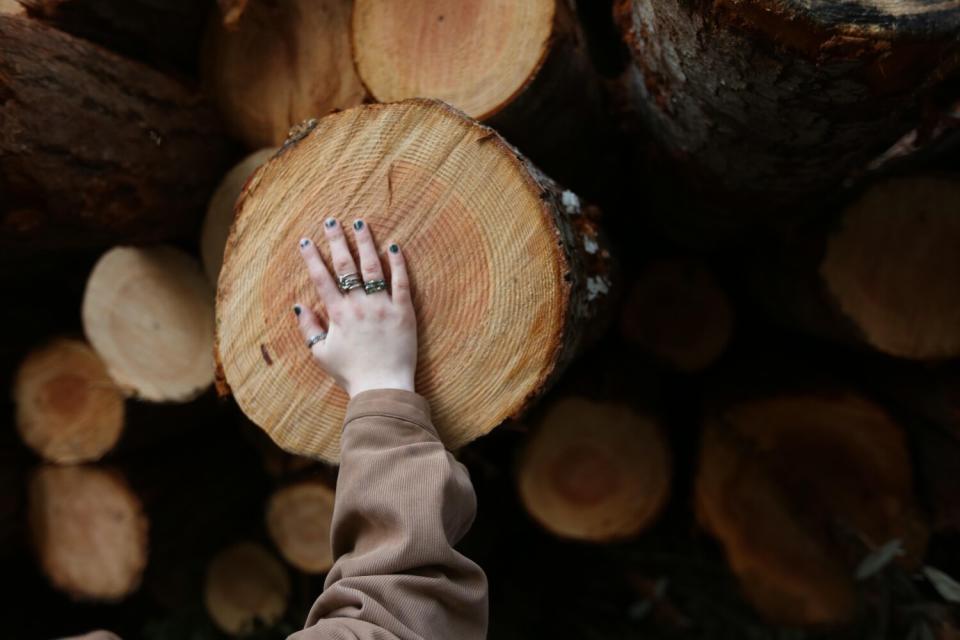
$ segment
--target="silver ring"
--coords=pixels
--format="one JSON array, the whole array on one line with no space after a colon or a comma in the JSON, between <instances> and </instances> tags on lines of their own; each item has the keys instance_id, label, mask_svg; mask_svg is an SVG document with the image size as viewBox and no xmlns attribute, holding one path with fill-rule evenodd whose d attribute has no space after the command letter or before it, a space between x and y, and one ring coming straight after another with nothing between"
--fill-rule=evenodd
<instances>
[{"instance_id":1,"label":"silver ring","mask_svg":"<svg viewBox=\"0 0 960 640\"><path fill-rule=\"evenodd\" d=\"M369 294L385 290L387 287L386 283L384 279L379 279L366 282L363 285L365 293Z\"/></svg>"},{"instance_id":2,"label":"silver ring","mask_svg":"<svg viewBox=\"0 0 960 640\"><path fill-rule=\"evenodd\" d=\"M339 276L338 277L338 287L343 292L348 292L353 289L363 286L363 282L359 273L355 272Z\"/></svg>"},{"instance_id":3,"label":"silver ring","mask_svg":"<svg viewBox=\"0 0 960 640\"><path fill-rule=\"evenodd\" d=\"M309 338L306 343L308 349L312 349L313 346L327 337L327 332L322 332L317 334L316 334Z\"/></svg>"}]
</instances>

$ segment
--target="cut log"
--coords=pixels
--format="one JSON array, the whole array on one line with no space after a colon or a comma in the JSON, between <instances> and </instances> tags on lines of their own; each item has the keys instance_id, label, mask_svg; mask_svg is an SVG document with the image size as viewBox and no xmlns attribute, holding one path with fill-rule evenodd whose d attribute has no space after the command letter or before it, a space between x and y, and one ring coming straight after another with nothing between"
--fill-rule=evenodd
<instances>
[{"instance_id":1,"label":"cut log","mask_svg":"<svg viewBox=\"0 0 960 640\"><path fill-rule=\"evenodd\" d=\"M569 397L558 401L549 408L527 445L521 459L518 475L519 495L529 514L547 530L561 537L594 542L605 542L635 536L653 522L668 498L671 472L670 452L656 423L621 404L592 402L583 398Z\"/></svg>"},{"instance_id":2,"label":"cut log","mask_svg":"<svg viewBox=\"0 0 960 640\"><path fill-rule=\"evenodd\" d=\"M0 0L0 14L24 15L27 11L18 0Z\"/></svg>"},{"instance_id":3,"label":"cut log","mask_svg":"<svg viewBox=\"0 0 960 640\"><path fill-rule=\"evenodd\" d=\"M279 620L286 610L291 590L290 578L286 569L278 559L260 545L250 542L240 542L223 550L215 556L208 567L204 591L204 600L207 612L219 628L230 635L243 635L264 626L270 626Z\"/></svg>"},{"instance_id":4,"label":"cut log","mask_svg":"<svg viewBox=\"0 0 960 640\"><path fill-rule=\"evenodd\" d=\"M55 587L80 600L119 601L137 589L147 562L148 523L139 500L120 475L95 467L73 466L66 467L44 466L36 470L30 481L28 500L29 522L33 541L43 570Z\"/></svg>"},{"instance_id":5,"label":"cut log","mask_svg":"<svg viewBox=\"0 0 960 640\"><path fill-rule=\"evenodd\" d=\"M357 72L372 97L384 103L418 97L438 98L493 126L543 168L566 181L576 180L590 168L579 162L575 171L569 167L568 158L583 158L603 117L598 80L589 59L585 37L569 0L531 0L525 3L508 0L476 0L468 4L457 0L356 0L352 21L352 45Z\"/></svg>"},{"instance_id":6,"label":"cut log","mask_svg":"<svg viewBox=\"0 0 960 640\"><path fill-rule=\"evenodd\" d=\"M330 536L335 494L333 489L319 482L304 481L281 488L272 495L267 506L266 517L267 528L271 538L284 559L294 567L307 573L325 573L333 566L333 556Z\"/></svg>"},{"instance_id":7,"label":"cut log","mask_svg":"<svg viewBox=\"0 0 960 640\"><path fill-rule=\"evenodd\" d=\"M620 322L621 334L627 342L634 344L674 369L689 373L703 370L719 358L725 350L733 332L733 308L725 292L706 268L698 263L690 260L674 259L652 262L642 270L634 284L621 313Z\"/></svg>"},{"instance_id":8,"label":"cut log","mask_svg":"<svg viewBox=\"0 0 960 640\"><path fill-rule=\"evenodd\" d=\"M803 0L727 0L691 3L684 0L616 0L615 13L634 62L623 81L648 129L678 161L699 177L699 190L737 195L736 205L769 215L771 204L797 205L810 195L822 195L841 184L915 125L918 96L958 66L960 3L955 0L854 0L838 3Z\"/></svg>"},{"instance_id":9,"label":"cut log","mask_svg":"<svg viewBox=\"0 0 960 640\"><path fill-rule=\"evenodd\" d=\"M249 180L240 198L220 277L217 299L217 336L221 390L231 389L241 409L288 451L335 461L339 456L339 438L348 397L310 357L291 311L294 302L316 302L316 293L303 268L297 245L301 237L324 238L323 219L332 214L347 222L362 215L382 246L396 240L406 255L420 327L416 389L430 400L433 418L447 447L457 448L525 410L553 382L582 345L600 332L612 283L611 258L597 225L597 212L547 178L492 131L437 101L415 100L388 105L369 105L330 115L289 143ZM317 241L326 260L330 258L325 242Z\"/></svg>"},{"instance_id":10,"label":"cut log","mask_svg":"<svg viewBox=\"0 0 960 640\"><path fill-rule=\"evenodd\" d=\"M214 381L214 365L212 357L214 308L211 288L196 260L174 247L158 246L150 248L117 247L105 253L96 264L87 283L82 308L83 328L89 341L103 359L112 378L127 394L149 401L187 401L197 396Z\"/></svg>"},{"instance_id":11,"label":"cut log","mask_svg":"<svg viewBox=\"0 0 960 640\"><path fill-rule=\"evenodd\" d=\"M229 161L229 145L220 132L214 113L194 94L163 74L27 18L0 14L0 245L9 251L107 245L121 242L154 241L193 232L209 196Z\"/></svg>"},{"instance_id":12,"label":"cut log","mask_svg":"<svg viewBox=\"0 0 960 640\"><path fill-rule=\"evenodd\" d=\"M276 152L276 148L265 148L248 155L228 172L222 180L211 198L201 232L200 246L203 265L208 278L215 288L223 258L223 254L230 227L234 218L234 208L237 198L250 175Z\"/></svg>"},{"instance_id":13,"label":"cut log","mask_svg":"<svg viewBox=\"0 0 960 640\"><path fill-rule=\"evenodd\" d=\"M227 24L216 13L209 23L202 54L202 75L209 94L215 99L230 131L252 149L279 145L285 140L291 127L304 119L321 117L332 110L346 108L360 103L364 97L363 87L356 75L350 53L349 22L352 0L251 0L226 12Z\"/></svg>"},{"instance_id":14,"label":"cut log","mask_svg":"<svg viewBox=\"0 0 960 640\"><path fill-rule=\"evenodd\" d=\"M867 400L850 393L806 393L771 397L738 403L713 415L706 423L695 490L696 509L702 524L720 541L749 601L772 622L793 625L833 624L851 619L855 606L854 569L867 552L897 538L906 552L898 561L909 567L917 564L923 556L928 532L914 504L910 459L902 430L886 413Z\"/></svg>"},{"instance_id":15,"label":"cut log","mask_svg":"<svg viewBox=\"0 0 960 640\"><path fill-rule=\"evenodd\" d=\"M203 28L212 3L208 0L126 0L119 2L112 0L23 0L31 17L50 24L60 30L94 42L123 55L150 63L155 66L195 75Z\"/></svg>"},{"instance_id":16,"label":"cut log","mask_svg":"<svg viewBox=\"0 0 960 640\"><path fill-rule=\"evenodd\" d=\"M20 366L15 379L13 397L16 404L16 425L21 437L28 446L45 459L53 463L67 464L97 460L113 448L119 439L124 425L124 398L111 379L102 360L85 342L69 339L57 339L43 347L32 351Z\"/></svg>"},{"instance_id":17,"label":"cut log","mask_svg":"<svg viewBox=\"0 0 960 640\"><path fill-rule=\"evenodd\" d=\"M774 255L762 255L750 269L758 298L779 321L830 338L865 346L888 355L917 360L941 360L960 356L960 299L956 294L954 283L960 280L960 254L956 251L960 238L960 182L949 178L915 177L894 179L875 184L843 212L836 224L826 230L819 225L798 232Z\"/></svg>"}]
</instances>

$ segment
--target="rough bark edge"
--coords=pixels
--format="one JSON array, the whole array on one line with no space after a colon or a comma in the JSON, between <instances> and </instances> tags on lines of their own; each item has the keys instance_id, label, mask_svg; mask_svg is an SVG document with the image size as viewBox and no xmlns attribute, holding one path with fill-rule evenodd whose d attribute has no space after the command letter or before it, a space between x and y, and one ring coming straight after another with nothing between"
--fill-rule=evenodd
<instances>
[{"instance_id":1,"label":"rough bark edge","mask_svg":"<svg viewBox=\"0 0 960 640\"><path fill-rule=\"evenodd\" d=\"M397 102L360 105L346 110L361 109L381 109L403 104L418 105L435 109L483 132L476 144L497 144L507 157L512 158L523 179L538 193L543 204L539 210L549 221L557 237L557 256L563 277L561 287L563 327L551 349L553 363L535 383L534 390L517 406L505 409L504 419L516 419L525 414L548 389L553 386L585 342L598 339L610 319L611 297L619 278L613 258L608 249L609 243L599 226L599 209L592 205L584 206L573 192L565 190L539 170L495 130L474 120L458 109L440 100L425 98L415 98ZM221 317L219 313L226 290L218 283L215 302L215 334L214 338L215 384L218 395L224 397L232 394L220 353ZM275 154L260 167L267 166L313 132L318 123L317 119L309 119L291 129L290 136ZM247 197L255 193L264 171L257 171L247 180L235 204L235 212L240 212ZM238 241L235 222L231 227L224 254L229 255ZM597 240L597 254L590 254L582 242L577 241L582 237L591 237ZM596 289L592 296L589 289L592 283ZM583 282L573 282L582 274ZM575 329L573 337L569 335L571 328ZM601 300L595 304L590 303L595 299ZM607 302L601 304L605 295Z\"/></svg>"}]
</instances>

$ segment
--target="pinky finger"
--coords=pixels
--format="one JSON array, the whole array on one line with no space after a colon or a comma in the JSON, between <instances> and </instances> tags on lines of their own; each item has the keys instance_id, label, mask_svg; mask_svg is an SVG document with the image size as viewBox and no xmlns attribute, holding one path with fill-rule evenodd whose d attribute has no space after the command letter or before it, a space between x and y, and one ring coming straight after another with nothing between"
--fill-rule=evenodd
<instances>
[{"instance_id":1,"label":"pinky finger","mask_svg":"<svg viewBox=\"0 0 960 640\"><path fill-rule=\"evenodd\" d=\"M395 303L405 305L411 305L412 303L409 278L404 258L397 243L394 243L389 246L388 253L391 270L391 282L392 298Z\"/></svg>"},{"instance_id":2,"label":"pinky finger","mask_svg":"<svg viewBox=\"0 0 960 640\"><path fill-rule=\"evenodd\" d=\"M311 342L315 343L308 348L316 355L325 343L327 330L313 311L308 307L299 304L295 304L293 309L298 318L298 324L306 347ZM324 336L318 340L314 340L314 336Z\"/></svg>"}]
</instances>

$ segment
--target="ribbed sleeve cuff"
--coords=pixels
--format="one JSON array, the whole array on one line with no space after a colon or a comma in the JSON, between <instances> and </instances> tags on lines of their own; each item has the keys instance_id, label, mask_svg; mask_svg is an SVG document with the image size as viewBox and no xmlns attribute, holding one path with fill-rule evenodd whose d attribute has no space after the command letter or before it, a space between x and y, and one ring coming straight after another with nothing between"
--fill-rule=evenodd
<instances>
[{"instance_id":1,"label":"ribbed sleeve cuff","mask_svg":"<svg viewBox=\"0 0 960 640\"><path fill-rule=\"evenodd\" d=\"M369 416L378 417L391 417L416 424L435 436L437 433L431 421L429 402L422 396L414 392L398 389L371 389L357 394L348 402L344 425L344 429L355 419Z\"/></svg>"}]
</instances>

